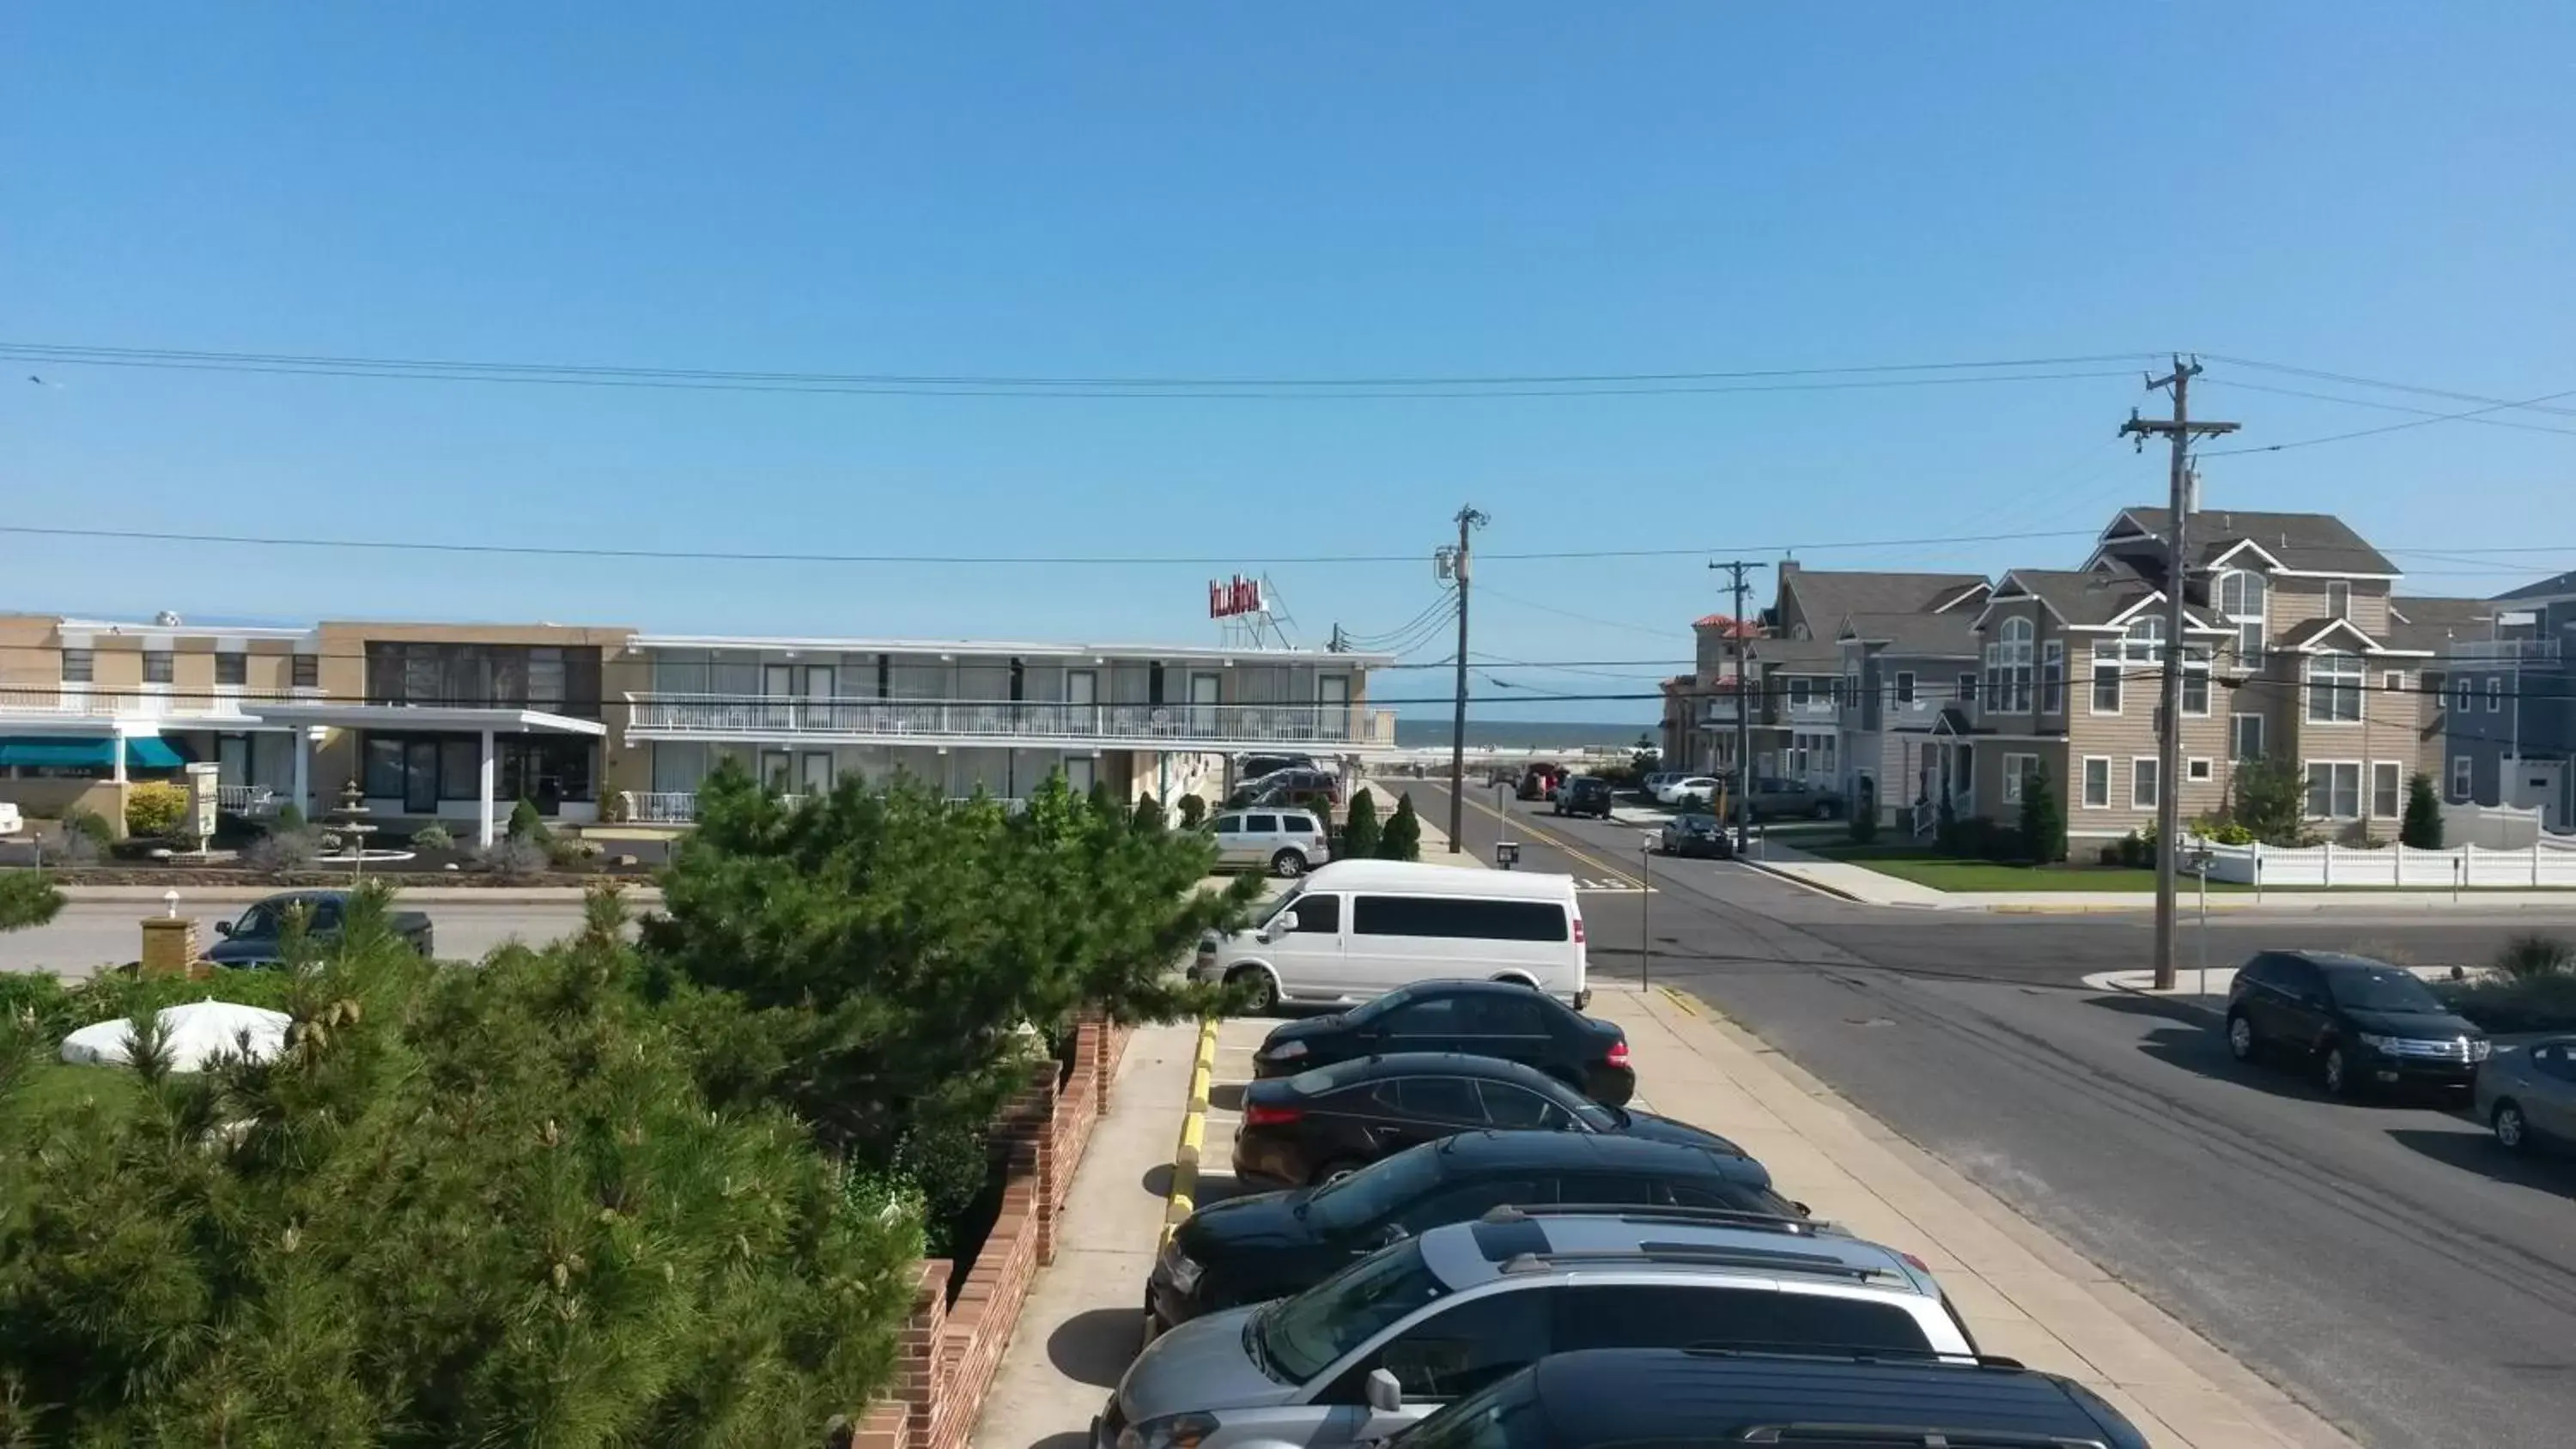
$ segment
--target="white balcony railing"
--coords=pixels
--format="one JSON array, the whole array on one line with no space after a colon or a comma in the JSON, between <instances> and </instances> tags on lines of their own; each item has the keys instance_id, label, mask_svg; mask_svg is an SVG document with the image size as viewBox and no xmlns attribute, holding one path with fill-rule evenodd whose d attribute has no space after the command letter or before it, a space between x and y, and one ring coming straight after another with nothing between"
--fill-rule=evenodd
<instances>
[{"instance_id":1,"label":"white balcony railing","mask_svg":"<svg viewBox=\"0 0 2576 1449\"><path fill-rule=\"evenodd\" d=\"M275 813L284 802L279 791L274 787L262 785L218 785L217 790L218 809L252 817L263 817Z\"/></svg>"},{"instance_id":2,"label":"white balcony railing","mask_svg":"<svg viewBox=\"0 0 2576 1449\"><path fill-rule=\"evenodd\" d=\"M0 688L0 713L56 715L88 719L244 718L243 700L236 696L192 693L184 696L152 691L149 687L94 688L75 685L67 687L26 687Z\"/></svg>"},{"instance_id":3,"label":"white balcony railing","mask_svg":"<svg viewBox=\"0 0 2576 1449\"><path fill-rule=\"evenodd\" d=\"M972 740L1001 744L1050 742L1222 747L1289 745L1380 748L1394 745L1393 712L1340 705L1077 704L997 701L894 701L787 698L749 699L739 696L647 693L630 695L629 737L734 740L777 738L882 742Z\"/></svg>"},{"instance_id":4,"label":"white balcony railing","mask_svg":"<svg viewBox=\"0 0 2576 1449\"><path fill-rule=\"evenodd\" d=\"M2520 640L2452 641L2446 647L2446 655L2451 659L2508 662L2551 661L2561 656L2561 641L2554 639L2527 639Z\"/></svg>"},{"instance_id":5,"label":"white balcony railing","mask_svg":"<svg viewBox=\"0 0 2576 1449\"><path fill-rule=\"evenodd\" d=\"M626 810L626 824L682 825L695 823L698 796L695 792L645 792L625 791L619 793ZM989 797L993 799L1008 812L1017 813L1025 803L1018 798ZM811 797L799 794L788 794L780 797L785 804L796 805ZM966 803L973 797L949 797L952 804Z\"/></svg>"}]
</instances>

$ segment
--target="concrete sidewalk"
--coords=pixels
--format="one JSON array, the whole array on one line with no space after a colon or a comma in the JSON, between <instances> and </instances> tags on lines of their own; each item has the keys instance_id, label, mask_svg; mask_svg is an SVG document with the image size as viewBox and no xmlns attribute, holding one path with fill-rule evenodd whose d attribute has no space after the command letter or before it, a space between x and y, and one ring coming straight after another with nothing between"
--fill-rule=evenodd
<instances>
[{"instance_id":1,"label":"concrete sidewalk","mask_svg":"<svg viewBox=\"0 0 2576 1449\"><path fill-rule=\"evenodd\" d=\"M1725 1133L1769 1166L1784 1192L1864 1236L1916 1254L1930 1264L1986 1350L2085 1381L2128 1414L2160 1449L2353 1449L2351 1440L1981 1189L1862 1113L1765 1045L1682 995L1615 989L1595 997L1594 1012L1626 1029L1646 1087L1636 1104Z\"/></svg>"},{"instance_id":2,"label":"concrete sidewalk","mask_svg":"<svg viewBox=\"0 0 2576 1449\"><path fill-rule=\"evenodd\" d=\"M1183 1117L1200 1032L1197 1022L1140 1028L1127 1046L1106 1114L1096 1125L1058 1220L1057 1259L1037 1272L969 1443L979 1449L1084 1449L1088 1425L1143 1342L1143 1297L1164 1214L1176 1131Z\"/></svg>"},{"instance_id":3,"label":"concrete sidewalk","mask_svg":"<svg viewBox=\"0 0 2576 1449\"><path fill-rule=\"evenodd\" d=\"M1822 858L1775 840L1743 863L1787 880L1864 905L2015 914L2104 914L2153 910L2152 891L2073 891L1947 892L1856 864ZM2537 908L2576 909L2576 891L2481 888L2454 894L2448 890L2288 889L2213 892L2206 903L2211 913L2253 911L2296 913L2361 906L2439 912ZM2193 880L2185 878L2180 886L2187 910L2200 909Z\"/></svg>"},{"instance_id":4,"label":"concrete sidewalk","mask_svg":"<svg viewBox=\"0 0 2576 1449\"><path fill-rule=\"evenodd\" d=\"M1449 851L1449 838L1442 824L1434 820L1421 802L1416 801L1416 812L1420 825L1422 862L1473 868L1491 868L1490 862L1479 857L1469 848L1453 853ZM1381 825L1392 812L1398 799L1413 786L1446 782L1398 777L1382 778L1373 777L1362 780L1360 787L1370 789L1378 803Z\"/></svg>"}]
</instances>

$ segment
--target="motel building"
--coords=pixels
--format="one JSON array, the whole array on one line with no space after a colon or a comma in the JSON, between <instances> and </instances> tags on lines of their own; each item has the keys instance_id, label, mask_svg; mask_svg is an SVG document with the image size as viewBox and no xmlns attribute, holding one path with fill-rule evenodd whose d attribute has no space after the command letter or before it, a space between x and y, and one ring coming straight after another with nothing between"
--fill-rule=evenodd
<instances>
[{"instance_id":1,"label":"motel building","mask_svg":"<svg viewBox=\"0 0 2576 1449\"><path fill-rule=\"evenodd\" d=\"M223 808L256 819L297 801L309 820L327 814L355 778L374 820L397 829L439 820L461 838L488 841L519 798L564 825L611 820L682 827L693 819L698 784L728 757L786 796L820 793L846 778L924 780L949 795L1019 799L1058 770L1079 790L1104 782L1123 798L1223 793L1232 755L1291 750L1354 767L1363 753L1393 748L1393 714L1365 707L1366 674L1383 656L1281 648L649 634L626 628L338 622L282 627L202 625L165 613L146 623L0 614L0 796L38 819L90 808L121 828L126 789L194 762L215 762Z\"/></svg>"}]
</instances>

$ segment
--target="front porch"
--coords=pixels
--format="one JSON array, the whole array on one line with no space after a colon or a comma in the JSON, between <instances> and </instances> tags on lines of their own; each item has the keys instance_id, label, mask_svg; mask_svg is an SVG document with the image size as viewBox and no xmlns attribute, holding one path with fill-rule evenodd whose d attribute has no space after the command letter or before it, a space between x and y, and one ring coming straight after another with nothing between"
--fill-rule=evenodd
<instances>
[{"instance_id":1,"label":"front porch","mask_svg":"<svg viewBox=\"0 0 2576 1449\"><path fill-rule=\"evenodd\" d=\"M570 822L595 821L604 723L522 708L292 703L263 705L261 722L287 726L292 744L290 794L309 818L328 803L315 798L313 760L317 737L334 730L355 734L355 775L369 811L380 818L427 820L472 819L478 846L490 847L499 835L498 803L501 797L532 800L542 813Z\"/></svg>"}]
</instances>

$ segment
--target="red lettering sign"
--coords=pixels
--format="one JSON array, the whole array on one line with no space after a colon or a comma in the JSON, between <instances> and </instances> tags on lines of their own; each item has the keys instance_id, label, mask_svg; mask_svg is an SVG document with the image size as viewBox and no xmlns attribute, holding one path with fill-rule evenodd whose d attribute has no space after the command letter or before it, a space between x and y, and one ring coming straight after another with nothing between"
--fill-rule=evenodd
<instances>
[{"instance_id":1,"label":"red lettering sign","mask_svg":"<svg viewBox=\"0 0 2576 1449\"><path fill-rule=\"evenodd\" d=\"M1228 580L1211 581L1209 585L1209 607L1211 618L1224 618L1263 612L1260 582L1237 575Z\"/></svg>"}]
</instances>

